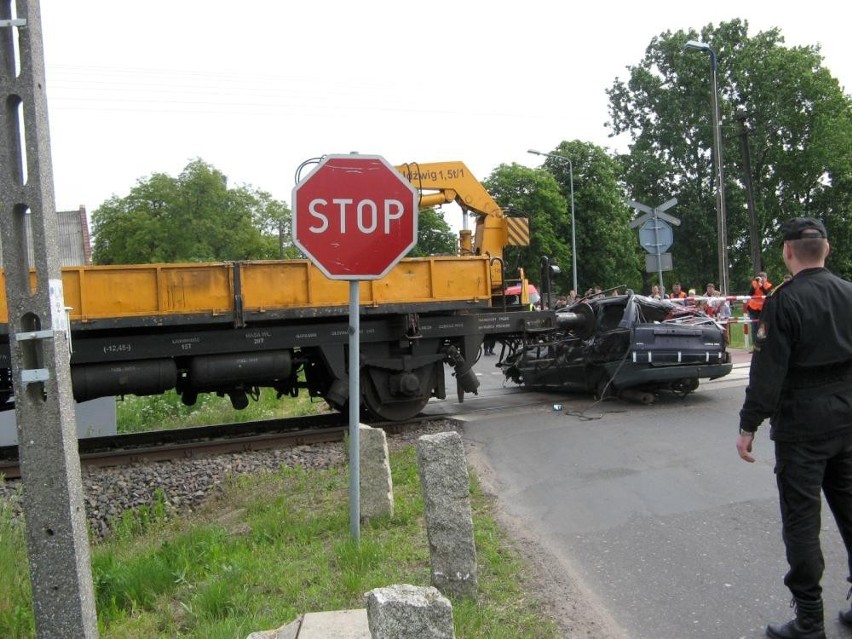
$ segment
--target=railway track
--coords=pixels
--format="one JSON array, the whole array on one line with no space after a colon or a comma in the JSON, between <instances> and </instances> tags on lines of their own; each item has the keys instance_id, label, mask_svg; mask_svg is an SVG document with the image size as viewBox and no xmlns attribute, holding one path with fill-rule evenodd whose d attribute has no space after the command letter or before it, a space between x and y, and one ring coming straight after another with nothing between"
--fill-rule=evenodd
<instances>
[{"instance_id":1,"label":"railway track","mask_svg":"<svg viewBox=\"0 0 852 639\"><path fill-rule=\"evenodd\" d=\"M153 431L80 439L78 445L82 465L88 467L105 467L191 458L226 453L255 451L274 448L284 448L328 442L341 441L348 430L347 416L336 413L328 414L230 424ZM0 447L0 476L10 479L17 479L21 477L17 445ZM422 416L404 423L388 422L374 422L369 425L382 428L391 433L397 433L426 421L436 420L434 416Z\"/></svg>"}]
</instances>

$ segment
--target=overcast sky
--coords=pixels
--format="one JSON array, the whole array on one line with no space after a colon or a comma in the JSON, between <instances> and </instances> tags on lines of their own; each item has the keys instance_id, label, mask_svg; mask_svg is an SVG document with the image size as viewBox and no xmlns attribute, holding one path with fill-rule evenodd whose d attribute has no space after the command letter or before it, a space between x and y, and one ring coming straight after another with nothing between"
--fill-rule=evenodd
<instances>
[{"instance_id":1,"label":"overcast sky","mask_svg":"<svg viewBox=\"0 0 852 639\"><path fill-rule=\"evenodd\" d=\"M90 213L111 195L125 196L138 180L158 171L176 175L194 158L201 158L227 175L231 185L248 184L290 204L296 169L304 161L324 154L356 152L381 155L393 164L462 160L480 180L503 162L538 166L543 159L526 153L531 148L550 151L563 140L579 139L612 148L624 147L607 136L607 90L616 77L627 78L626 66L639 64L653 36L741 18L749 21L749 35L778 26L788 46L821 44L826 65L848 93L852 84L849 14L837 1L753 2L742 0L640 2L615 0L593 2L473 0L398 2L382 0L241 0L148 0L142 3L111 0L41 0L56 205L62 211L85 205Z\"/></svg>"}]
</instances>

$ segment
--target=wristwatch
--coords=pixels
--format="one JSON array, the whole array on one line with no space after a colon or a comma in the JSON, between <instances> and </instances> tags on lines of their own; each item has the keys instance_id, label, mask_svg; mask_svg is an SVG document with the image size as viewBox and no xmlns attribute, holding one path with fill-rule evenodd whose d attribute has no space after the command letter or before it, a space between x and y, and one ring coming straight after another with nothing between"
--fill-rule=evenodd
<instances>
[{"instance_id":1,"label":"wristwatch","mask_svg":"<svg viewBox=\"0 0 852 639\"><path fill-rule=\"evenodd\" d=\"M739 435L741 436L745 436L754 437L755 433L755 431L749 431L742 428L739 428Z\"/></svg>"}]
</instances>

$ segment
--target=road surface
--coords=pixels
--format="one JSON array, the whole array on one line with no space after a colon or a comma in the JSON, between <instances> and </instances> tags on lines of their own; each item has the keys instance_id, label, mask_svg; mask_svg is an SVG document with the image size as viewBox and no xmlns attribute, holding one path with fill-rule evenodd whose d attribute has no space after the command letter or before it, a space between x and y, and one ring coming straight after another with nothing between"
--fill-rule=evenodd
<instances>
[{"instance_id":1,"label":"road surface","mask_svg":"<svg viewBox=\"0 0 852 639\"><path fill-rule=\"evenodd\" d=\"M502 377L485 357L476 368L482 382L480 397L451 408L463 414L465 441L489 474L488 481L506 514L521 525L525 541L534 540L540 552L588 591L606 610L622 636L632 639L743 638L763 637L766 624L790 619L789 594L781 581L786 570L773 471L773 451L766 424L755 437L756 464L740 461L735 448L738 416L748 372L747 363L737 365L730 376L714 382L702 382L698 391L684 398L664 396L652 407L612 400L600 404L583 395L532 393L502 388ZM846 557L833 519L824 504L823 543L827 567L824 579L828 638L852 637L836 620L837 610L847 608ZM428 408L439 415L443 405L437 404Z\"/></svg>"}]
</instances>

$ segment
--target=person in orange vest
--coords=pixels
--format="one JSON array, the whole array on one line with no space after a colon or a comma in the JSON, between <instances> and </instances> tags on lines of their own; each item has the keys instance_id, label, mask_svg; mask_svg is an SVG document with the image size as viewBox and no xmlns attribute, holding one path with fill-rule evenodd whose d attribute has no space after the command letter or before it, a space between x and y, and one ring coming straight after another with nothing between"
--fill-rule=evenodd
<instances>
[{"instance_id":1,"label":"person in orange vest","mask_svg":"<svg viewBox=\"0 0 852 639\"><path fill-rule=\"evenodd\" d=\"M680 282L675 282L672 286L672 291L667 297L670 299L682 299L687 297L687 295L682 289Z\"/></svg>"},{"instance_id":2,"label":"person in orange vest","mask_svg":"<svg viewBox=\"0 0 852 639\"><path fill-rule=\"evenodd\" d=\"M772 291L772 285L769 281L766 272L761 272L756 275L751 284L751 299L746 303L745 307L751 321L752 326L757 326L764 303L765 297Z\"/></svg>"}]
</instances>

